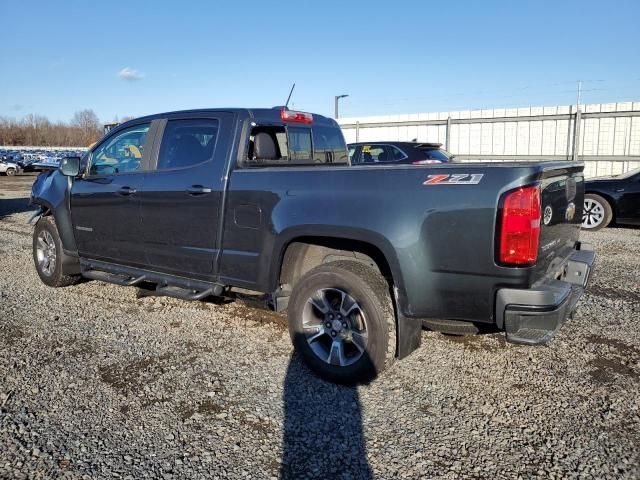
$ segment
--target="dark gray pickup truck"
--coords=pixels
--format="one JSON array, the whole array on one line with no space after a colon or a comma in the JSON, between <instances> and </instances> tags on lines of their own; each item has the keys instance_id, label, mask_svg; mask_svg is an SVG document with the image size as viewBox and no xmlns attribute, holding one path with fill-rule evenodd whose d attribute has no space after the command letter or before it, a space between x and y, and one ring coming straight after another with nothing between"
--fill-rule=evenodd
<instances>
[{"instance_id":1,"label":"dark gray pickup truck","mask_svg":"<svg viewBox=\"0 0 640 480\"><path fill-rule=\"evenodd\" d=\"M227 295L233 287L267 293L274 310L287 310L292 341L310 367L325 379L347 383L366 382L420 345L422 323L444 327L490 325L506 332L507 341L529 344L546 343L573 311L585 288L594 259L592 248L579 240L584 191L583 164L574 162L454 163L428 166L350 167L345 142L336 121L317 115L280 109L211 109L166 113L135 119L113 129L82 158L66 157L58 169L42 173L33 185L31 202L40 208L33 238L33 257L42 282L55 287L70 285L82 277L127 285L154 285L159 293L191 301Z\"/></svg>"}]
</instances>

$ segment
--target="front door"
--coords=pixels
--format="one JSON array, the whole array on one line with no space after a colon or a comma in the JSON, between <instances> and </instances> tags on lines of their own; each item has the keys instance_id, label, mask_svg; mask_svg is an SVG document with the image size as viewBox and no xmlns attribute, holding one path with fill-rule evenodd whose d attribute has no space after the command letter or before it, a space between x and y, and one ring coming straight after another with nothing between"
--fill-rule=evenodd
<instances>
[{"instance_id":1,"label":"front door","mask_svg":"<svg viewBox=\"0 0 640 480\"><path fill-rule=\"evenodd\" d=\"M640 173L638 173L624 181L618 191L621 195L618 205L618 216L620 221L624 221L625 223L640 224Z\"/></svg>"},{"instance_id":2,"label":"front door","mask_svg":"<svg viewBox=\"0 0 640 480\"><path fill-rule=\"evenodd\" d=\"M83 177L75 180L71 190L71 214L73 222L75 238L80 256L109 262L139 266L146 264L142 235L139 194L142 189L144 177L149 164L150 122L145 122L125 129L107 138L91 153L86 171Z\"/></svg>"},{"instance_id":3,"label":"front door","mask_svg":"<svg viewBox=\"0 0 640 480\"><path fill-rule=\"evenodd\" d=\"M153 162L156 168L147 175L140 198L148 262L153 270L211 281L214 274L214 265L218 250L219 222L226 176L227 160L230 154L233 132L233 114L226 112L211 112L195 118L178 115L169 117L166 121L157 157Z\"/></svg>"}]
</instances>

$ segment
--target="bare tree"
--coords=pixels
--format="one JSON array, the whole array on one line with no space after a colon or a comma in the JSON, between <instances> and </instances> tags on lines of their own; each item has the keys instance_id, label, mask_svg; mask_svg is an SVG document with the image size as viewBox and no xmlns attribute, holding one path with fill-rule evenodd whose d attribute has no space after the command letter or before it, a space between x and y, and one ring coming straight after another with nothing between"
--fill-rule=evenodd
<instances>
[{"instance_id":1,"label":"bare tree","mask_svg":"<svg viewBox=\"0 0 640 480\"><path fill-rule=\"evenodd\" d=\"M99 119L93 110L87 109L86 110L76 111L71 122L72 126L77 126L82 132L82 142L87 145L95 141L100 137L101 127Z\"/></svg>"},{"instance_id":2,"label":"bare tree","mask_svg":"<svg viewBox=\"0 0 640 480\"><path fill-rule=\"evenodd\" d=\"M92 110L83 110L76 113L70 123L61 122L51 123L47 117L35 114L30 114L20 119L0 117L0 145L9 146L19 146L23 145L40 146L87 146L99 139L102 134L102 129L99 119Z\"/></svg>"}]
</instances>

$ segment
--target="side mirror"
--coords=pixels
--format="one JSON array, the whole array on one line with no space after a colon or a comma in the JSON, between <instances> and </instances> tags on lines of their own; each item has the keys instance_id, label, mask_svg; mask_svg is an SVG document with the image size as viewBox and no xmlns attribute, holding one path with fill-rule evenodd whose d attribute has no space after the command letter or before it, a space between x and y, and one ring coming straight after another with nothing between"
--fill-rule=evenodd
<instances>
[{"instance_id":1,"label":"side mirror","mask_svg":"<svg viewBox=\"0 0 640 480\"><path fill-rule=\"evenodd\" d=\"M80 170L80 157L64 157L60 162L59 169L63 175L68 176L74 177L78 175Z\"/></svg>"}]
</instances>

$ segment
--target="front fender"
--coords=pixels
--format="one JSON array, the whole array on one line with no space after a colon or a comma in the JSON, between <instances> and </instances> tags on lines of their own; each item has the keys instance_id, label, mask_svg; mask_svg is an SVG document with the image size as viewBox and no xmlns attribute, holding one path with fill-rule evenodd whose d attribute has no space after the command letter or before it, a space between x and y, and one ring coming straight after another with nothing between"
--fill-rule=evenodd
<instances>
[{"instance_id":1,"label":"front fender","mask_svg":"<svg viewBox=\"0 0 640 480\"><path fill-rule=\"evenodd\" d=\"M72 179L63 175L57 170L42 172L33 184L30 203L44 209L40 216L48 210L54 217L64 251L68 254L77 255L77 248L73 230L70 208L70 192L72 184Z\"/></svg>"}]
</instances>

